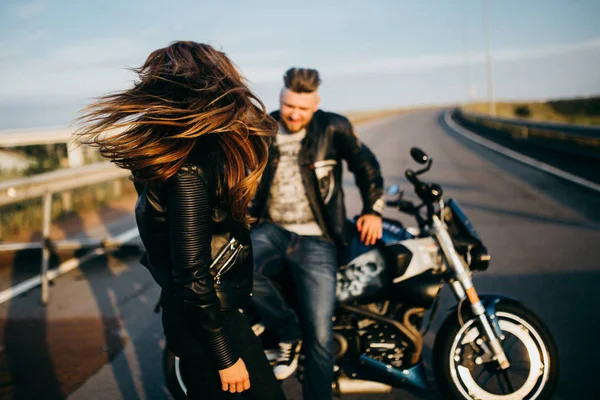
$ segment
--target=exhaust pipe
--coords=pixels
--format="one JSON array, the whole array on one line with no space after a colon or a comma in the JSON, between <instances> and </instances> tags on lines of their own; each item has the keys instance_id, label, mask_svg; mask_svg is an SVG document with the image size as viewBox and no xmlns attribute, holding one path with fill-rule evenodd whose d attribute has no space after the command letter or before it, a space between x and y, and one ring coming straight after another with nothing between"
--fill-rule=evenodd
<instances>
[{"instance_id":1,"label":"exhaust pipe","mask_svg":"<svg viewBox=\"0 0 600 400\"><path fill-rule=\"evenodd\" d=\"M421 363L405 369L396 369L382 362L361 354L358 361L358 368L353 371L358 379L350 379L345 376L338 378L338 389L340 393L390 393L393 387L402 387L425 391L429 391L429 387L423 366Z\"/></svg>"},{"instance_id":2,"label":"exhaust pipe","mask_svg":"<svg viewBox=\"0 0 600 400\"><path fill-rule=\"evenodd\" d=\"M352 379L345 377L340 377L337 381L337 387L339 394L368 394L389 393L393 390L392 386L377 382L357 379Z\"/></svg>"}]
</instances>

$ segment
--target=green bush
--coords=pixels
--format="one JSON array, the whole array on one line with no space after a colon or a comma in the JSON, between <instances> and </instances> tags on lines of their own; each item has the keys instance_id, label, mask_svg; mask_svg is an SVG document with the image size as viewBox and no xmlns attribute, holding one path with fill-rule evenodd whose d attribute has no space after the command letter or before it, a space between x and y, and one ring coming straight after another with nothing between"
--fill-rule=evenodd
<instances>
[{"instance_id":1,"label":"green bush","mask_svg":"<svg viewBox=\"0 0 600 400\"><path fill-rule=\"evenodd\" d=\"M520 104L522 105L516 105L514 108L514 115L518 117L525 118L529 118L531 115L531 111L528 105L524 104Z\"/></svg>"},{"instance_id":2,"label":"green bush","mask_svg":"<svg viewBox=\"0 0 600 400\"><path fill-rule=\"evenodd\" d=\"M550 101L547 103L557 112L564 115L596 116L600 116L600 97L592 97L586 98L564 100Z\"/></svg>"}]
</instances>

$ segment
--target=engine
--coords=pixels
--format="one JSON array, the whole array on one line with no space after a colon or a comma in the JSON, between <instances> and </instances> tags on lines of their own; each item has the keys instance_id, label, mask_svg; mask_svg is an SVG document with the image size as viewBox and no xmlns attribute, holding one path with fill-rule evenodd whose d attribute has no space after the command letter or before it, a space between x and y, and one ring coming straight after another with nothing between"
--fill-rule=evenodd
<instances>
[{"instance_id":1,"label":"engine","mask_svg":"<svg viewBox=\"0 0 600 400\"><path fill-rule=\"evenodd\" d=\"M408 337L391 323L366 316L356 318L358 313L334 316L334 337L336 361L334 391L338 394L390 393L393 388L389 384L370 380L369 373L389 372L389 367L401 370L410 365L414 353L410 348ZM385 316L388 304L377 304L373 303L368 306L370 312Z\"/></svg>"},{"instance_id":2,"label":"engine","mask_svg":"<svg viewBox=\"0 0 600 400\"><path fill-rule=\"evenodd\" d=\"M376 317L361 316L359 310L349 314L338 315L334 317L334 337L336 361L354 362L363 356L398 369L402 369L415 364L414 359L420 356L419 352L415 350L415 345L411 339L411 334L420 339L420 335L411 317L418 316L419 309L411 309L405 312L403 324L383 316L388 314L389 301L381 303L371 303L360 308L371 314L381 316L380 320ZM381 319L388 319L389 322Z\"/></svg>"},{"instance_id":3,"label":"engine","mask_svg":"<svg viewBox=\"0 0 600 400\"><path fill-rule=\"evenodd\" d=\"M371 320L361 320L359 323L359 338L361 353L369 357L390 365L396 368L402 368L404 359L404 352L408 345L403 339L396 329L385 324Z\"/></svg>"}]
</instances>

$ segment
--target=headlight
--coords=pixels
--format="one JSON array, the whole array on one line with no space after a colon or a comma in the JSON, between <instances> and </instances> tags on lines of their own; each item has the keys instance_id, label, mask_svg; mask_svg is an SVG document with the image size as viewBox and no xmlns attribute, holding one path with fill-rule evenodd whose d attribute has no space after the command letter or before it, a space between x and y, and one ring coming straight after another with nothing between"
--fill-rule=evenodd
<instances>
[{"instance_id":1,"label":"headlight","mask_svg":"<svg viewBox=\"0 0 600 400\"><path fill-rule=\"evenodd\" d=\"M471 270L485 271L489 266L490 261L491 257L485 246L479 245L470 250L470 254L471 258L470 267Z\"/></svg>"}]
</instances>

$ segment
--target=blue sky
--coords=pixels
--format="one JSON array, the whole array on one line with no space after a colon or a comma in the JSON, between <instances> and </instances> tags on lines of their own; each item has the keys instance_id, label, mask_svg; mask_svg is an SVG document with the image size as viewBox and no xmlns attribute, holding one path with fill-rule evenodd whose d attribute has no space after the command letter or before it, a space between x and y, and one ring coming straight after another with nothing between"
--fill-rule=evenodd
<instances>
[{"instance_id":1,"label":"blue sky","mask_svg":"<svg viewBox=\"0 0 600 400\"><path fill-rule=\"evenodd\" d=\"M283 72L292 65L318 68L322 76L322 108L335 111L399 107L415 105L465 102L469 93L469 69L472 83L470 94L477 99L486 97L482 0L300 1L210 1L104 0L100 2L36 0L3 0L0 5L0 129L66 126L90 97L129 86L135 76L124 67L140 65L151 51L175 40L191 40L207 42L225 51L240 68L269 109L276 109ZM600 0L489 0L496 95L500 99L534 99L567 97L600 93L600 22ZM466 67L466 53L471 67Z\"/></svg>"}]
</instances>

